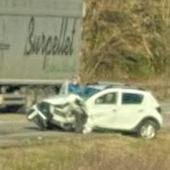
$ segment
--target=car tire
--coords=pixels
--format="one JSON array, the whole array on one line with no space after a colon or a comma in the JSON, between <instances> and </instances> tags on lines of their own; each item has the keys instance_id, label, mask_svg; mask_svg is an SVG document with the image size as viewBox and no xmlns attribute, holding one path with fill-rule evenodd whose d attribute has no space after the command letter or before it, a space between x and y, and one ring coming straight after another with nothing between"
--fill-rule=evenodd
<instances>
[{"instance_id":1,"label":"car tire","mask_svg":"<svg viewBox=\"0 0 170 170\"><path fill-rule=\"evenodd\" d=\"M36 123L40 129L42 131L48 130L47 129L47 128L44 124L42 120L38 115L36 118Z\"/></svg>"},{"instance_id":2,"label":"car tire","mask_svg":"<svg viewBox=\"0 0 170 170\"><path fill-rule=\"evenodd\" d=\"M47 124L47 128L45 129L49 130L53 130L55 127L52 123L48 122Z\"/></svg>"},{"instance_id":3,"label":"car tire","mask_svg":"<svg viewBox=\"0 0 170 170\"><path fill-rule=\"evenodd\" d=\"M65 124L63 128L63 130L67 131L71 131L70 132L74 130L73 125L71 124Z\"/></svg>"},{"instance_id":4,"label":"car tire","mask_svg":"<svg viewBox=\"0 0 170 170\"><path fill-rule=\"evenodd\" d=\"M156 136L158 128L158 126L156 122L152 120L146 120L142 122L139 126L137 130L137 132L138 136L139 136L145 139L152 139Z\"/></svg>"}]
</instances>

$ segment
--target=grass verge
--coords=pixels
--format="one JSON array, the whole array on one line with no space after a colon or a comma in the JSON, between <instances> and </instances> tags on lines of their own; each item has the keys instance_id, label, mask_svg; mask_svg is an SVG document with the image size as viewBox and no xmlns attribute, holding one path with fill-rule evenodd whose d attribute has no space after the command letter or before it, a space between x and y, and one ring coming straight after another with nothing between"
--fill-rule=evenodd
<instances>
[{"instance_id":1,"label":"grass verge","mask_svg":"<svg viewBox=\"0 0 170 170\"><path fill-rule=\"evenodd\" d=\"M48 137L50 138L36 137L27 139L19 140L19 144L15 146L7 147L0 147L0 169L7 170L75 170L102 170L106 169L111 170L125 170L129 169L138 170L165 170L170 168L170 134L164 132L155 139L149 141L141 139L109 133L104 134L95 133L88 135L64 134L57 137Z\"/></svg>"}]
</instances>

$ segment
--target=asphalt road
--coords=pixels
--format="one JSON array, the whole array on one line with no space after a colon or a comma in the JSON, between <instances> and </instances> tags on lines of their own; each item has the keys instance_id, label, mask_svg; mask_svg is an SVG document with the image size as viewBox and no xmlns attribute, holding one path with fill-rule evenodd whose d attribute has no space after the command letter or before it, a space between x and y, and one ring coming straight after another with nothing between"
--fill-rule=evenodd
<instances>
[{"instance_id":1,"label":"asphalt road","mask_svg":"<svg viewBox=\"0 0 170 170\"><path fill-rule=\"evenodd\" d=\"M0 137L2 136L17 135L21 136L21 135L25 136L34 135L32 134L37 135L42 134L42 133L46 135L56 133L65 133L62 130L56 129L44 131L41 131L37 125L36 125L32 122L27 121L25 117L25 120L19 121L21 120L7 121L0 121ZM164 122L163 129L168 130L170 131L170 115L168 112L167 114L163 114L164 120ZM1 115L0 117L1 119ZM23 118L23 115L22 116Z\"/></svg>"},{"instance_id":2,"label":"asphalt road","mask_svg":"<svg viewBox=\"0 0 170 170\"><path fill-rule=\"evenodd\" d=\"M23 120L23 115L21 115L22 120L6 121L0 121L0 143L0 147L19 146L20 146L21 141L27 141L29 142L34 138L38 140L41 140L46 137L57 137L61 135L65 135L67 132L62 131L58 129L45 131L41 131L34 123L27 121L27 119ZM1 120L1 114L0 116L0 120ZM8 116L7 113L6 116Z\"/></svg>"},{"instance_id":3,"label":"asphalt road","mask_svg":"<svg viewBox=\"0 0 170 170\"><path fill-rule=\"evenodd\" d=\"M60 134L66 134L66 132L64 132L58 129L46 131L41 131L34 123L30 122L26 119L26 116L22 114L18 115L17 114L17 119L10 118L10 115L8 114L0 114L0 146L5 144L6 145L13 143L14 143L13 139L17 137L21 138L32 137L32 136L35 137L40 138L46 136L57 136ZM163 113L162 113L164 120L164 124L162 130L167 132L170 133L170 108L169 101L168 103L164 103L162 109L163 107Z\"/></svg>"},{"instance_id":4,"label":"asphalt road","mask_svg":"<svg viewBox=\"0 0 170 170\"><path fill-rule=\"evenodd\" d=\"M47 130L43 131L39 129L39 127L32 122L27 121L26 117L25 120L5 121L0 121L0 137L13 136L31 136L40 135L44 134L45 136L52 135L59 133L63 133L65 132L59 129Z\"/></svg>"}]
</instances>

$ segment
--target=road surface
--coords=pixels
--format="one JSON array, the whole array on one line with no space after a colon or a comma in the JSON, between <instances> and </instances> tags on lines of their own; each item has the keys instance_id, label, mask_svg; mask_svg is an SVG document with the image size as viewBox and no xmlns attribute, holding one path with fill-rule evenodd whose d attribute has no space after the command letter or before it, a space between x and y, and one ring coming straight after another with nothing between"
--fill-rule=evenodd
<instances>
[{"instance_id":1,"label":"road surface","mask_svg":"<svg viewBox=\"0 0 170 170\"><path fill-rule=\"evenodd\" d=\"M0 146L6 144L14 143L13 139L17 137L21 138L32 137L32 136L35 137L40 138L46 136L58 136L61 134L65 134L67 133L58 129L45 131L41 131L33 122L29 122L24 114L17 114L19 115L13 114L0 114ZM165 131L169 133L170 133L170 106L169 102L162 104L163 112L162 114L164 119L164 123L163 127L161 131L163 132Z\"/></svg>"}]
</instances>

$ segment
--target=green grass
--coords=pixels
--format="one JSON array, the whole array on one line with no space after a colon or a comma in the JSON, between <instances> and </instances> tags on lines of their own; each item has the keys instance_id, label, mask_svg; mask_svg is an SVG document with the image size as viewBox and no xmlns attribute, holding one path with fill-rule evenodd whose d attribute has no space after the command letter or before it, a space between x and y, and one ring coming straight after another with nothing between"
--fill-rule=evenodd
<instances>
[{"instance_id":1,"label":"green grass","mask_svg":"<svg viewBox=\"0 0 170 170\"><path fill-rule=\"evenodd\" d=\"M166 132L162 132L156 139L148 141L143 139L135 138L127 136L123 136L112 133L95 133L88 135L84 135L70 134L68 133L60 135L56 137L51 137L47 139L38 137L20 140L18 140L19 144L9 147L0 147L0 169L7 170L75 170L103 170L105 169L110 170L114 169L115 170L144 170L165 170L170 168L170 134Z\"/></svg>"}]
</instances>

